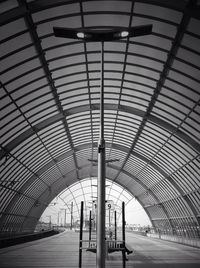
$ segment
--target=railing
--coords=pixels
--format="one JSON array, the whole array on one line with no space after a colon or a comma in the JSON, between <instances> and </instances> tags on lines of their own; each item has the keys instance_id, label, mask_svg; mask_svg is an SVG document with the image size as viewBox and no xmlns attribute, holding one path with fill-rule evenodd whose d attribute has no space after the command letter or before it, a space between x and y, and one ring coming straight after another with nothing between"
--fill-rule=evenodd
<instances>
[{"instance_id":1,"label":"railing","mask_svg":"<svg viewBox=\"0 0 200 268\"><path fill-rule=\"evenodd\" d=\"M138 228L137 230L132 228L127 228L126 231L130 233L133 233L141 235L165 240L183 244L188 245L195 247L199 247L200 249L200 236L199 231L197 228L192 230L190 226L190 231L178 228L174 230L167 228L160 229L158 228Z\"/></svg>"}]
</instances>

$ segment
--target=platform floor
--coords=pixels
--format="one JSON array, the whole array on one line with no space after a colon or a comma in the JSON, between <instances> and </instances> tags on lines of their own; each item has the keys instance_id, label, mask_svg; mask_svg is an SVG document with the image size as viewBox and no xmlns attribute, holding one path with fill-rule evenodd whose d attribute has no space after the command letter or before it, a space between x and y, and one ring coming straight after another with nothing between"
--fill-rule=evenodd
<instances>
[{"instance_id":1,"label":"platform floor","mask_svg":"<svg viewBox=\"0 0 200 268\"><path fill-rule=\"evenodd\" d=\"M71 231L68 231L51 237L6 248L0 249L0 268L17 268L21 267L25 268L62 268L64 267L69 268L78 267L78 252L79 234ZM126 268L195 268L200 267L200 249L194 248L188 246L160 240L127 233L126 236L127 244L133 248L134 253L128 256L129 259L126 263ZM121 254L116 252L116 253L109 254L108 260L106 262L106 268L117 268L122 267L122 258ZM95 253L83 251L83 268L96 267Z\"/></svg>"}]
</instances>

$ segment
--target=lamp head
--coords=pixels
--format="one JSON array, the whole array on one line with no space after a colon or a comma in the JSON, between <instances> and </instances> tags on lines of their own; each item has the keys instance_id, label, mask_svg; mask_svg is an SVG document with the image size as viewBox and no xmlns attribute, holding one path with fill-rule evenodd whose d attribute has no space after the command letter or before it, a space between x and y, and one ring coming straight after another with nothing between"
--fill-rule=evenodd
<instances>
[{"instance_id":1,"label":"lamp head","mask_svg":"<svg viewBox=\"0 0 200 268\"><path fill-rule=\"evenodd\" d=\"M60 37L74 39L80 39L89 42L95 42L102 41L100 42L109 41L113 41L118 40L129 37L129 38L139 36L150 34L151 34L152 30L152 25L145 25L141 26L137 26L128 28L106 29L102 30L82 29L69 28L59 27L53 27L54 33L56 37Z\"/></svg>"}]
</instances>

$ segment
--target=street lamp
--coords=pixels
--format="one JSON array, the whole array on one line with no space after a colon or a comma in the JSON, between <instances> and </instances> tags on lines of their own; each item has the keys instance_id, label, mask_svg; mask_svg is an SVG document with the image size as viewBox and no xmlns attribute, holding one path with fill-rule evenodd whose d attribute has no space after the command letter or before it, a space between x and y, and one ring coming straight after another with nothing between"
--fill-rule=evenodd
<instances>
[{"instance_id":1,"label":"street lamp","mask_svg":"<svg viewBox=\"0 0 200 268\"><path fill-rule=\"evenodd\" d=\"M68 208L70 212L71 217L70 215L71 219L70 220L70 230L72 230L73 226L73 202L71 202L70 207L70 209L68 206L70 205L66 203L67 204L65 204ZM65 211L65 225L66 223L66 209Z\"/></svg>"},{"instance_id":2,"label":"street lamp","mask_svg":"<svg viewBox=\"0 0 200 268\"><path fill-rule=\"evenodd\" d=\"M59 228L60 218L60 211L58 211L57 216L57 225Z\"/></svg>"},{"instance_id":3,"label":"street lamp","mask_svg":"<svg viewBox=\"0 0 200 268\"><path fill-rule=\"evenodd\" d=\"M51 215L49 215L45 217L49 218L49 229L51 229Z\"/></svg>"},{"instance_id":4,"label":"street lamp","mask_svg":"<svg viewBox=\"0 0 200 268\"><path fill-rule=\"evenodd\" d=\"M66 227L66 210L68 209L62 208L61 207L61 211L64 211L64 227Z\"/></svg>"},{"instance_id":5,"label":"street lamp","mask_svg":"<svg viewBox=\"0 0 200 268\"><path fill-rule=\"evenodd\" d=\"M61 37L82 40L86 42L101 42L101 74L100 97L100 129L98 147L98 190L97 194L98 198L97 213L97 244L96 267L99 268L105 268L105 256L106 258L105 249L105 151L104 128L104 41L112 41L139 36L151 34L152 30L152 25L144 25L142 26L136 26L136 27L98 30L89 29L81 28L81 29L58 27L53 27L54 33L56 37Z\"/></svg>"}]
</instances>

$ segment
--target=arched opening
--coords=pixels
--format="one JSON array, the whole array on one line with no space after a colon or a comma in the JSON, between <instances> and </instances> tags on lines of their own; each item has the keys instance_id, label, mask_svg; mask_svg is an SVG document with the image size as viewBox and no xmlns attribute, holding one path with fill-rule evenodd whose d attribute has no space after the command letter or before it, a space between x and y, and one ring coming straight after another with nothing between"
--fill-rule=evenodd
<instances>
[{"instance_id":1,"label":"arched opening","mask_svg":"<svg viewBox=\"0 0 200 268\"><path fill-rule=\"evenodd\" d=\"M40 218L39 222L36 228L39 230L42 228L49 228L51 221L51 227L57 226L69 228L73 225L75 229L80 218L80 209L81 201L84 201L84 209L85 221L89 221L89 212L93 210L93 205L97 200L97 178L91 177L79 181L73 184L65 189L54 198L45 210ZM125 202L126 214L126 224L131 227L136 226L144 227L152 225L149 218L145 211L140 204L134 197L134 196L121 186L118 184L108 179L106 181L106 201L112 205L112 211L114 210L117 211L117 221L121 224L121 204L123 200ZM113 212L110 216L107 210L106 219L107 224L113 221Z\"/></svg>"}]
</instances>

